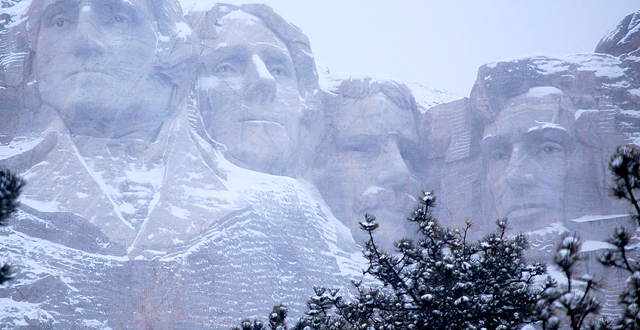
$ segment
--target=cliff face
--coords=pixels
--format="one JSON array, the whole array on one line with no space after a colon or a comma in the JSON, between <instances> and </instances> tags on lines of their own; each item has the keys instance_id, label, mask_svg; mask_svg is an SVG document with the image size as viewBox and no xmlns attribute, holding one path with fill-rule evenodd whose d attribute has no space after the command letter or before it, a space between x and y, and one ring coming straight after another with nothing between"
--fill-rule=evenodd
<instances>
[{"instance_id":1,"label":"cliff face","mask_svg":"<svg viewBox=\"0 0 640 330\"><path fill-rule=\"evenodd\" d=\"M637 12L628 15L611 31L606 35L602 39L596 47L595 52L617 56L628 55L632 53L637 53L637 51L640 47L640 14Z\"/></svg>"},{"instance_id":2,"label":"cliff face","mask_svg":"<svg viewBox=\"0 0 640 330\"><path fill-rule=\"evenodd\" d=\"M22 207L2 234L6 260L18 269L18 277L1 293L3 310L0 323L17 328L130 329L150 328L160 329L229 328L242 317L266 315L274 304L290 303L292 315L300 315L314 286L327 285L347 288L352 278L361 276L362 258L349 230L333 216L314 186L293 178L244 169L226 160L232 149L210 139L196 86L199 43L183 19L178 2L165 1L161 15L135 1L133 12L109 13L89 2L79 14L73 8L52 24L40 1L22 1L11 7L11 23L3 26L2 71L0 92L5 101L0 108L3 119L0 164L20 173L29 183L21 198ZM143 45L101 38L107 30L96 29L96 16L111 14L124 25L136 13L137 24L120 32L159 41L146 59ZM37 35L32 44L19 42L27 32ZM74 38L64 38L67 27L76 31ZM64 65L53 67L61 55L66 55ZM124 51L125 46L140 49L140 53ZM135 95L121 92L122 87L136 91ZM72 13L80 15L74 20L66 17ZM258 7L257 11L271 11L266 7ZM165 49L163 41L173 45ZM83 20L94 25L82 26Z\"/></svg>"},{"instance_id":3,"label":"cliff face","mask_svg":"<svg viewBox=\"0 0 640 330\"><path fill-rule=\"evenodd\" d=\"M472 235L480 236L493 229L495 218L508 217L514 231L528 232L533 242L532 257L546 260L560 234L576 231L587 241L583 253L596 256L604 247L608 229L628 223L628 207L609 198L607 161L617 144L640 143L640 59L637 55L637 15L630 15L598 45L597 53L522 58L482 65L470 97L459 99L445 92L376 75L318 74L306 35L264 5L195 7L184 16L177 1L130 1L127 6L103 8L97 3L70 4L54 16L41 0L4 1L0 22L0 165L20 173L27 181L20 210L1 234L6 260L18 268L18 276L0 292L0 324L16 328L131 329L229 328L243 317L265 317L274 304L287 303L293 317L301 314L314 285L349 288L349 280L362 277L358 224L366 212L379 216L379 242L390 251L394 240L416 233L406 221L420 189L434 190L439 199L438 216L446 226L461 226L466 218L476 222ZM613 301L623 276L606 276L607 298Z\"/></svg>"},{"instance_id":4,"label":"cliff face","mask_svg":"<svg viewBox=\"0 0 640 330\"><path fill-rule=\"evenodd\" d=\"M491 228L494 219L508 217L513 231L527 232L532 242L531 257L547 262L559 237L568 233L576 233L586 241L583 252L591 261L584 263L584 270L603 278L606 313L613 313L624 274L604 269L594 260L609 246L604 241L617 226L634 227L628 215L632 211L629 206L611 198L609 190L611 180L607 164L617 145L638 143L640 124L640 102L638 74L640 69L635 38L635 14L625 18L616 29L603 39L594 54L574 54L558 56L534 56L487 64L479 68L477 79L468 101L436 106L430 109L439 124L432 129L435 146L440 146L443 138L450 142L445 152L434 156L434 161L439 162L441 193L445 215L459 227L467 217L478 219L477 214L483 214L479 227L483 233ZM463 127L464 136L470 136L462 145L454 139L453 127ZM447 156L458 150L471 150L453 162ZM456 120L443 114L463 113L464 120ZM459 181L466 185L462 191L467 198L461 198ZM452 127L451 131L439 130L442 125Z\"/></svg>"},{"instance_id":5,"label":"cliff face","mask_svg":"<svg viewBox=\"0 0 640 330\"><path fill-rule=\"evenodd\" d=\"M299 314L314 285L328 284L344 288L361 268L359 252L347 228L334 218L312 187L308 188L294 179L245 170L228 162L192 131L185 112L170 125L172 130L141 154L106 152L102 157L91 147L90 157L81 152L68 132L50 129L34 141L15 142L1 148L5 155L19 149L8 160L31 152L38 161L23 172L29 183L22 196L22 208L12 221L13 226L5 230L3 240L9 262L19 268L18 277L2 294L8 304L1 323L23 325L22 314L33 311L29 326L73 328L189 328L214 324L229 326L245 315L263 315L274 304L290 301L294 315Z\"/></svg>"}]
</instances>

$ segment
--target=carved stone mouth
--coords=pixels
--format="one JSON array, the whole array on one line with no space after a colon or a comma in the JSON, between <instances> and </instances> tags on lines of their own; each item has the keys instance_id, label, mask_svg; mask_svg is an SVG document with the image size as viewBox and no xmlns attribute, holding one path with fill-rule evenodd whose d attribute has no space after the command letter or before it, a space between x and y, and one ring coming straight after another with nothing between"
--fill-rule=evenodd
<instances>
[{"instance_id":1,"label":"carved stone mouth","mask_svg":"<svg viewBox=\"0 0 640 330\"><path fill-rule=\"evenodd\" d=\"M552 209L549 204L543 203L528 203L516 205L509 207L506 214L509 216L516 212L518 216L523 215L529 215L546 210Z\"/></svg>"},{"instance_id":2,"label":"carved stone mouth","mask_svg":"<svg viewBox=\"0 0 640 330\"><path fill-rule=\"evenodd\" d=\"M251 119L244 118L237 121L240 123L247 123L264 124L268 124L280 126L284 128L283 124L277 121L268 119L257 119L259 118Z\"/></svg>"},{"instance_id":3,"label":"carved stone mouth","mask_svg":"<svg viewBox=\"0 0 640 330\"><path fill-rule=\"evenodd\" d=\"M363 213L374 210L384 205L395 205L396 201L396 195L394 191L381 187L377 187L377 189L365 193L360 196L354 201L353 206L353 210L357 213Z\"/></svg>"},{"instance_id":4,"label":"carved stone mouth","mask_svg":"<svg viewBox=\"0 0 640 330\"><path fill-rule=\"evenodd\" d=\"M104 71L95 69L87 69L83 70L76 70L67 75L67 77L70 77L79 74L86 73L93 74L97 74L108 75Z\"/></svg>"}]
</instances>

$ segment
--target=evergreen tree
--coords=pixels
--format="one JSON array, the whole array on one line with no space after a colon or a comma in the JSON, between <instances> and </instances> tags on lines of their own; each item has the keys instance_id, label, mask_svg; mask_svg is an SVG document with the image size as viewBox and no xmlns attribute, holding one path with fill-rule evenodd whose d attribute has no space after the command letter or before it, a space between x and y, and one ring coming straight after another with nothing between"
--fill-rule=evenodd
<instances>
[{"instance_id":1,"label":"evergreen tree","mask_svg":"<svg viewBox=\"0 0 640 330\"><path fill-rule=\"evenodd\" d=\"M497 231L474 243L467 242L467 234L471 226L470 222L461 230L443 228L432 215L431 210L435 204L435 198L429 193L425 193L410 220L419 224L421 237L416 244L407 238L397 241L395 255L383 251L375 244L374 233L380 227L371 214L360 225L370 236L363 249L370 266L363 272L377 280L380 285L365 285L361 282L354 282L355 293L350 302L339 294L337 289L315 288L314 294L307 303L309 311L290 329L301 330L377 329L519 329L523 323L538 323L544 330L554 330L562 328L598 330L640 330L640 261L628 256L635 247L631 242L635 238L632 232L625 228L617 228L608 240L615 248L604 253L600 260L603 265L629 271L627 286L621 296L622 314L614 319L596 318L601 304L592 296L597 284L590 275L584 275L577 280L576 266L580 261L581 240L576 235L563 237L557 248L553 262L564 275L567 284L560 285L550 275L534 286L535 279L547 271L543 264L527 265L522 256L529 244L524 236L507 237L507 220L497 220ZM640 187L640 149L633 145L618 147L609 164L614 183L611 188L613 196L626 200L634 207L636 226L640 224L640 205L637 198ZM271 329L286 329L286 311L280 313L276 306L270 317ZM260 322L247 320L242 323L242 330L259 330L264 328Z\"/></svg>"},{"instance_id":2,"label":"evergreen tree","mask_svg":"<svg viewBox=\"0 0 640 330\"><path fill-rule=\"evenodd\" d=\"M286 306L282 304L275 306L269 316L269 326L271 330L287 330L286 322L286 318L288 313L288 310Z\"/></svg>"},{"instance_id":3,"label":"evergreen tree","mask_svg":"<svg viewBox=\"0 0 640 330\"><path fill-rule=\"evenodd\" d=\"M578 282L575 277L575 271L577 264L583 260L579 254L582 244L580 238L575 235L565 235L558 246L552 262L560 269L566 279L566 285L559 286L555 280L549 277L543 283L543 290L535 309L544 330L554 330L560 328L561 324L566 322L571 330L580 330L587 326L593 328L598 324L603 327L607 322L593 323L593 319L600 310L602 304L592 295L596 285L591 275L583 275ZM581 283L579 287L576 282Z\"/></svg>"},{"instance_id":4,"label":"evergreen tree","mask_svg":"<svg viewBox=\"0 0 640 330\"><path fill-rule=\"evenodd\" d=\"M630 251L638 252L630 244L633 237L632 232L625 228L617 228L607 241L616 247L605 253L600 260L603 265L626 270L630 275L627 281L627 286L621 295L621 305L624 311L615 321L613 327L617 329L640 330L640 263L629 256ZM614 183L611 188L612 195L620 199L626 200L634 207L635 213L634 217L636 226L640 225L640 209L637 198L640 187L640 151L636 145L626 145L618 147L609 164Z\"/></svg>"},{"instance_id":5,"label":"evergreen tree","mask_svg":"<svg viewBox=\"0 0 640 330\"><path fill-rule=\"evenodd\" d=\"M8 219L17 209L19 205L17 201L22 188L25 183L22 179L12 173L8 170L0 170L0 226L4 226L8 225ZM0 269L0 285L11 279L13 275L10 265L4 264Z\"/></svg>"},{"instance_id":6,"label":"evergreen tree","mask_svg":"<svg viewBox=\"0 0 640 330\"><path fill-rule=\"evenodd\" d=\"M397 254L389 254L379 249L375 243L374 233L379 227L373 216L367 216L361 227L370 235L363 251L370 264L366 272L384 284L380 287L359 288L358 295L363 301L365 319L376 329L396 328L417 329L517 329L524 323L535 321L532 317L533 308L539 292L534 289L534 279L546 271L542 264L528 265L524 260L524 252L528 247L528 240L522 234L510 239L507 234L507 220L497 220L497 231L474 243L468 242L466 237L472 223L469 221L463 230L448 229L441 226L431 213L437 199L428 192L423 194L418 206L409 220L418 223L421 236L417 243L405 238L396 243Z\"/></svg>"},{"instance_id":7,"label":"evergreen tree","mask_svg":"<svg viewBox=\"0 0 640 330\"><path fill-rule=\"evenodd\" d=\"M387 253L378 247L375 240L375 232L379 227L373 215L366 215L360 227L370 235L363 252L370 264L364 273L374 278L378 284L366 285L361 282L354 282L355 294L349 300L340 295L337 289L315 288L314 294L307 303L308 311L292 329L301 330L380 329L518 329L522 324L537 321L534 309L541 291L535 289L534 283L537 277L546 272L543 264L528 265L524 260L523 255L528 246L527 239L522 234L510 239L507 235L507 220L497 220L497 231L476 242L467 242L467 234L472 225L469 221L464 229L457 230L441 227L431 212L435 204L435 197L430 193L424 193L410 220L419 224L421 238L416 242L406 238L396 242L396 253Z\"/></svg>"},{"instance_id":8,"label":"evergreen tree","mask_svg":"<svg viewBox=\"0 0 640 330\"><path fill-rule=\"evenodd\" d=\"M637 199L637 192L640 188L640 151L636 145L626 145L624 146L619 146L610 161L609 166L613 179L614 183L611 188L612 196L629 201L633 206L636 213L635 217L636 221L636 225L640 224L640 206Z\"/></svg>"},{"instance_id":9,"label":"evergreen tree","mask_svg":"<svg viewBox=\"0 0 640 330\"><path fill-rule=\"evenodd\" d=\"M580 240L574 236L565 237L558 247L554 262L563 272L568 281L563 290L558 288L558 284L548 279L537 307L544 329L557 329L563 321L567 322L571 329L576 330L585 328L597 330L640 330L640 263L628 255L634 248L631 243L634 237L631 231L623 227L615 229L611 237L606 240L615 247L605 252L599 260L604 266L620 269L626 271L630 274L626 282L627 286L623 291L620 298L620 303L623 309L622 314L612 320L603 318L585 326L585 319L590 315L597 313L600 304L590 294L596 284L590 276L583 277L584 288L574 288L574 267L579 260ZM640 187L640 150L635 145L625 145L617 148L609 163L609 167L613 181L611 192L614 197L628 201L633 207L635 211L634 217L636 226L640 224L640 208L637 198Z\"/></svg>"},{"instance_id":10,"label":"evergreen tree","mask_svg":"<svg viewBox=\"0 0 640 330\"><path fill-rule=\"evenodd\" d=\"M241 322L241 326L239 327L233 327L232 330L266 330L263 323L258 320L254 320L246 319L242 321Z\"/></svg>"}]
</instances>

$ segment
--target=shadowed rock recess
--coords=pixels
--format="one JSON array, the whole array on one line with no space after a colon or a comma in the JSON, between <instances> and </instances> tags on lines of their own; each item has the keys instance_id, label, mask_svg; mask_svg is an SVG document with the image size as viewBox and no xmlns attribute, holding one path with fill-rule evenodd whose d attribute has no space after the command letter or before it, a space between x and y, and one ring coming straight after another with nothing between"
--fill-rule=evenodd
<instances>
[{"instance_id":1,"label":"shadowed rock recess","mask_svg":"<svg viewBox=\"0 0 640 330\"><path fill-rule=\"evenodd\" d=\"M414 236L416 230L406 220L421 189L434 190L439 198L439 218L448 226L461 226L467 218L475 221L474 236L492 229L495 218L508 217L514 232L528 232L533 242L530 258L547 261L557 239L565 232L577 232L585 242L582 253L592 258L583 267L604 280L605 313L612 313L625 274L607 273L593 261L607 245L603 242L614 226L629 225L629 207L608 197L608 159L618 144L640 144L640 97L639 12L626 18L597 45L596 53L529 57L482 65L470 96L463 98L415 83L405 83L379 75L332 74L316 68L310 42L301 30L264 5L200 4L184 12L178 0L81 0L3 0L0 17L0 167L12 169L27 180L19 210L8 227L0 229L3 258L19 270L15 279L0 291L0 323L4 329L225 329L237 324L241 317L264 317L275 303L289 304L291 317L300 316L315 284L350 289L350 279L362 279L363 259L358 245L365 239L357 228L365 213L375 214L380 222L379 243L391 251L395 239Z\"/></svg>"}]
</instances>

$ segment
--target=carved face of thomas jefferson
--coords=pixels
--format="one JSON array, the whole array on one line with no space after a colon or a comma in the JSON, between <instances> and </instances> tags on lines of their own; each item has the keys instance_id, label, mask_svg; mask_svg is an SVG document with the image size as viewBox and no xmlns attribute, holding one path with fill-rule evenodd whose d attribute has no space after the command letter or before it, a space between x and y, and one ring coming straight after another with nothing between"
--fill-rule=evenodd
<instances>
[{"instance_id":1,"label":"carved face of thomas jefferson","mask_svg":"<svg viewBox=\"0 0 640 330\"><path fill-rule=\"evenodd\" d=\"M562 220L568 158L571 147L571 114L568 109L566 98L561 91L553 87L535 87L527 93L510 99L492 124L485 127L482 149L488 187L499 217L508 217L512 226L518 230L532 230L539 229L550 223Z\"/></svg>"},{"instance_id":2,"label":"carved face of thomas jefferson","mask_svg":"<svg viewBox=\"0 0 640 330\"><path fill-rule=\"evenodd\" d=\"M134 133L149 133L153 135L170 112L168 108L172 87L162 76L156 75L153 66L158 41L151 13L146 0L45 0L35 57L38 83L42 102L57 109L72 134L114 138Z\"/></svg>"},{"instance_id":3,"label":"carved face of thomas jefferson","mask_svg":"<svg viewBox=\"0 0 640 330\"><path fill-rule=\"evenodd\" d=\"M220 19L218 39L204 39L202 58L205 70L200 76L200 107L206 129L213 138L227 147L226 157L236 164L252 170L282 175L290 165L295 152L300 121L300 97L297 84L296 73L291 55L285 43L257 18L241 11L234 11Z\"/></svg>"}]
</instances>

